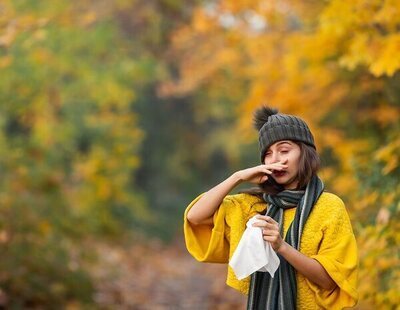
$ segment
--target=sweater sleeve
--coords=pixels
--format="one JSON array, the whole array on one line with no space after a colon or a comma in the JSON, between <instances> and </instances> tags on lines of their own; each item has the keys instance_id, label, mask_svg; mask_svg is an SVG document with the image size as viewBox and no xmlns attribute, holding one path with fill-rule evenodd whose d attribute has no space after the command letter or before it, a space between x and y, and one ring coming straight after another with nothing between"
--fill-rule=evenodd
<instances>
[{"instance_id":1,"label":"sweater sleeve","mask_svg":"<svg viewBox=\"0 0 400 310\"><path fill-rule=\"evenodd\" d=\"M333 280L336 282L337 286L334 290L330 291L321 288L307 279L309 285L315 294L317 303L326 309L341 309L354 306L357 302L358 298L357 288L358 254L356 242L351 226L350 220L342 201L338 199L329 217L329 221L324 229L323 235L317 255L311 256L321 264Z\"/></svg>"},{"instance_id":2,"label":"sweater sleeve","mask_svg":"<svg viewBox=\"0 0 400 310\"><path fill-rule=\"evenodd\" d=\"M191 207L200 199L201 195L200 195L189 204L184 213L184 234L186 246L190 254L197 260L202 262L223 263L227 263L229 259L229 242L230 228L227 224L225 219L226 211L229 208L233 207L233 201L228 197L230 196L225 197L219 208L216 211L213 216L213 224L197 225L191 224L187 219L187 214Z\"/></svg>"}]
</instances>

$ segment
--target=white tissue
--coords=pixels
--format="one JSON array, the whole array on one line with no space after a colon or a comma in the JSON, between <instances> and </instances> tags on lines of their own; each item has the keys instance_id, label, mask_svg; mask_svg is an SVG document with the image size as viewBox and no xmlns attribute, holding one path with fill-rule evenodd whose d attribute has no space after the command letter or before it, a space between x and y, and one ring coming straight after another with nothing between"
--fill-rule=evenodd
<instances>
[{"instance_id":1,"label":"white tissue","mask_svg":"<svg viewBox=\"0 0 400 310\"><path fill-rule=\"evenodd\" d=\"M279 259L269 242L268 242L263 239L262 230L260 227L253 227L252 224L260 220L255 216L247 222L246 227L247 227L233 255L230 260L229 264L232 268L237 278L240 280L248 276L257 271L269 272L272 278L280 263Z\"/></svg>"}]
</instances>

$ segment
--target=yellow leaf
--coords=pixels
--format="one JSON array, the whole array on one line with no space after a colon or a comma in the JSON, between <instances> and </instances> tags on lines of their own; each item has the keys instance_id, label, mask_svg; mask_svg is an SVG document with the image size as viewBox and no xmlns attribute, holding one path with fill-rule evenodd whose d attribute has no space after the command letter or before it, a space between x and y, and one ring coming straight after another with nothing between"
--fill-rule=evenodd
<instances>
[{"instance_id":1,"label":"yellow leaf","mask_svg":"<svg viewBox=\"0 0 400 310\"><path fill-rule=\"evenodd\" d=\"M399 58L400 50L400 34L390 34L385 37L382 41L382 45L380 49L379 54L376 60L370 64L370 71L376 76L386 75L391 76L400 69L400 56Z\"/></svg>"}]
</instances>

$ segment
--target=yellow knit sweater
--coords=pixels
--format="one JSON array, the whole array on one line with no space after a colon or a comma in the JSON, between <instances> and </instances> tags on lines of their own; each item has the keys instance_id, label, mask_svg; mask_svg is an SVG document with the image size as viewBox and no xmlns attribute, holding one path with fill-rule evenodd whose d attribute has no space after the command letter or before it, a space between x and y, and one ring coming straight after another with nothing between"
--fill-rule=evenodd
<instances>
[{"instance_id":1,"label":"yellow knit sweater","mask_svg":"<svg viewBox=\"0 0 400 310\"><path fill-rule=\"evenodd\" d=\"M337 287L331 291L321 288L304 277L300 273L296 273L297 283L297 309L341 309L354 306L357 302L358 296L356 289L357 284L358 256L356 243L349 218L342 200L333 194L324 192L317 201L304 227L299 251L307 256L316 259L326 270L333 280L337 283ZM197 197L186 209L184 219L184 232L187 249L193 257L202 262L227 263L235 250L245 229L247 221L253 216L265 210L266 204L260 198L247 194L227 195L213 217L213 225L191 225L186 218L186 214L191 207L201 196ZM250 277L239 281L228 264L227 284L245 294L248 292ZM285 234L294 218L295 208L284 211L284 230Z\"/></svg>"}]
</instances>

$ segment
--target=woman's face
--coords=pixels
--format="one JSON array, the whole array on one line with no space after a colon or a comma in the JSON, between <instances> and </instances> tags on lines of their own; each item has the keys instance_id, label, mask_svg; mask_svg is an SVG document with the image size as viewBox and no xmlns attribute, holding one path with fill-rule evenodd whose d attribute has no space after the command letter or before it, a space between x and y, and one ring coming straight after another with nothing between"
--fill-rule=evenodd
<instances>
[{"instance_id":1,"label":"woman's face","mask_svg":"<svg viewBox=\"0 0 400 310\"><path fill-rule=\"evenodd\" d=\"M285 189L296 189L298 184L297 175L298 177L299 162L301 151L299 145L289 140L283 140L275 143L269 147L264 158L264 163L269 164L278 162L284 164L288 166L286 170L280 171L274 171L272 175L273 179L279 184L284 186Z\"/></svg>"}]
</instances>

